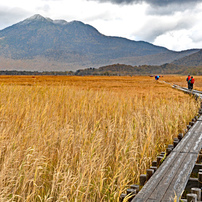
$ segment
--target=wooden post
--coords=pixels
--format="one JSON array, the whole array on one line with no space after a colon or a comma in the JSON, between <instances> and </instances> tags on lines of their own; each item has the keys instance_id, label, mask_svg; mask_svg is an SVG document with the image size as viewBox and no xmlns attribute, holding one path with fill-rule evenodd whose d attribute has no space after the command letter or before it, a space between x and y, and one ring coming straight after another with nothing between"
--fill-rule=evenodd
<instances>
[{"instance_id":1,"label":"wooden post","mask_svg":"<svg viewBox=\"0 0 202 202\"><path fill-rule=\"evenodd\" d=\"M180 141L173 141L173 143L174 149L176 147L179 142Z\"/></svg>"},{"instance_id":2,"label":"wooden post","mask_svg":"<svg viewBox=\"0 0 202 202\"><path fill-rule=\"evenodd\" d=\"M194 122L189 122L189 125L193 126L194 124Z\"/></svg>"},{"instance_id":3,"label":"wooden post","mask_svg":"<svg viewBox=\"0 0 202 202\"><path fill-rule=\"evenodd\" d=\"M189 179L186 185L185 189L186 193L190 193L191 192L191 188L195 187L198 188L198 179L196 178L189 178Z\"/></svg>"},{"instance_id":4,"label":"wooden post","mask_svg":"<svg viewBox=\"0 0 202 202\"><path fill-rule=\"evenodd\" d=\"M195 194L187 194L187 202L197 202L197 195Z\"/></svg>"},{"instance_id":5,"label":"wooden post","mask_svg":"<svg viewBox=\"0 0 202 202\"><path fill-rule=\"evenodd\" d=\"M169 148L173 149L174 148L173 144L169 144L168 147Z\"/></svg>"},{"instance_id":6,"label":"wooden post","mask_svg":"<svg viewBox=\"0 0 202 202\"><path fill-rule=\"evenodd\" d=\"M202 154L199 154L197 159L197 163L202 163Z\"/></svg>"},{"instance_id":7,"label":"wooden post","mask_svg":"<svg viewBox=\"0 0 202 202\"><path fill-rule=\"evenodd\" d=\"M176 137L172 140L174 141L178 141L180 140Z\"/></svg>"},{"instance_id":8,"label":"wooden post","mask_svg":"<svg viewBox=\"0 0 202 202\"><path fill-rule=\"evenodd\" d=\"M141 174L140 177L140 186L144 186L144 185L146 182L147 178L146 174Z\"/></svg>"},{"instance_id":9,"label":"wooden post","mask_svg":"<svg viewBox=\"0 0 202 202\"><path fill-rule=\"evenodd\" d=\"M157 169L157 167L155 166L150 166L151 167L149 168L154 170L154 173Z\"/></svg>"},{"instance_id":10,"label":"wooden post","mask_svg":"<svg viewBox=\"0 0 202 202\"><path fill-rule=\"evenodd\" d=\"M135 189L137 194L139 191L139 185L135 184L130 186L131 189Z\"/></svg>"},{"instance_id":11,"label":"wooden post","mask_svg":"<svg viewBox=\"0 0 202 202\"><path fill-rule=\"evenodd\" d=\"M188 131L191 127L191 125L187 125L187 126Z\"/></svg>"},{"instance_id":12,"label":"wooden post","mask_svg":"<svg viewBox=\"0 0 202 202\"><path fill-rule=\"evenodd\" d=\"M161 162L163 158L162 156L157 156L157 166L160 166Z\"/></svg>"},{"instance_id":13,"label":"wooden post","mask_svg":"<svg viewBox=\"0 0 202 202\"><path fill-rule=\"evenodd\" d=\"M152 169L147 169L147 172L146 177L147 181L150 179L154 172L154 170Z\"/></svg>"},{"instance_id":14,"label":"wooden post","mask_svg":"<svg viewBox=\"0 0 202 202\"><path fill-rule=\"evenodd\" d=\"M181 141L183 137L183 133L179 133L178 136L179 141Z\"/></svg>"},{"instance_id":15,"label":"wooden post","mask_svg":"<svg viewBox=\"0 0 202 202\"><path fill-rule=\"evenodd\" d=\"M201 188L202 186L202 172L199 172L198 175L198 180L199 186L197 187Z\"/></svg>"},{"instance_id":16,"label":"wooden post","mask_svg":"<svg viewBox=\"0 0 202 202\"><path fill-rule=\"evenodd\" d=\"M178 138L174 138L173 145L174 149L176 147L179 142L179 139Z\"/></svg>"},{"instance_id":17,"label":"wooden post","mask_svg":"<svg viewBox=\"0 0 202 202\"><path fill-rule=\"evenodd\" d=\"M153 161L152 163L153 164L151 165L156 167L157 165L157 161Z\"/></svg>"},{"instance_id":18,"label":"wooden post","mask_svg":"<svg viewBox=\"0 0 202 202\"><path fill-rule=\"evenodd\" d=\"M199 170L202 169L202 166L202 164L200 164L196 163L192 171L192 173L197 174L198 177L198 172L199 172L202 172L202 170L201 171Z\"/></svg>"},{"instance_id":19,"label":"wooden post","mask_svg":"<svg viewBox=\"0 0 202 202\"><path fill-rule=\"evenodd\" d=\"M199 188L191 188L191 193L198 195L197 196L197 201L201 201L201 189Z\"/></svg>"},{"instance_id":20,"label":"wooden post","mask_svg":"<svg viewBox=\"0 0 202 202\"><path fill-rule=\"evenodd\" d=\"M168 147L166 150L166 156L168 156L171 152L172 150L173 149Z\"/></svg>"}]
</instances>

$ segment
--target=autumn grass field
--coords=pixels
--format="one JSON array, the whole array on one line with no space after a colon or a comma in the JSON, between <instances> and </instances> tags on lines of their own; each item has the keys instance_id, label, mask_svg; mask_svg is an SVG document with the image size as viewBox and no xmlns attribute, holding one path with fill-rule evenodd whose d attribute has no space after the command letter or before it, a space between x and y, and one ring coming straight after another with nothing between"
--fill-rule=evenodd
<instances>
[{"instance_id":1,"label":"autumn grass field","mask_svg":"<svg viewBox=\"0 0 202 202\"><path fill-rule=\"evenodd\" d=\"M119 201L119 197L131 184L138 183L139 175L143 174L160 152L165 151L166 145L170 144L175 137L185 129L187 124L197 113L199 105L192 97L179 91L173 89L168 85L155 81L153 77L146 76L130 77L88 77L66 76L0 76L0 201L94 201ZM177 84L186 87L186 76L164 76L161 80ZM202 91L202 77L196 77L194 87Z\"/></svg>"}]
</instances>

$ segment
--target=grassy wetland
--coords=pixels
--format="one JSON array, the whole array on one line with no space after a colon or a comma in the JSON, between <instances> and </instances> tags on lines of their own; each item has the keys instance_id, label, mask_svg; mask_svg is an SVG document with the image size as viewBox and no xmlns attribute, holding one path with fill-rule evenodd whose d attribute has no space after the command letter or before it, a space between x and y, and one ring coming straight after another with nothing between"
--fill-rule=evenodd
<instances>
[{"instance_id":1,"label":"grassy wetland","mask_svg":"<svg viewBox=\"0 0 202 202\"><path fill-rule=\"evenodd\" d=\"M160 83L149 77L90 77L36 76L0 76L0 201L115 201L119 201L119 195L127 189L132 183L138 183L139 175L143 174L160 152L165 151L166 145L170 144L173 138L185 129L187 124L196 114L198 110L198 103L190 96L173 89L168 85ZM174 76L165 76L162 80L186 86L186 77ZM201 77L197 77L194 88L202 90L200 84Z\"/></svg>"}]
</instances>

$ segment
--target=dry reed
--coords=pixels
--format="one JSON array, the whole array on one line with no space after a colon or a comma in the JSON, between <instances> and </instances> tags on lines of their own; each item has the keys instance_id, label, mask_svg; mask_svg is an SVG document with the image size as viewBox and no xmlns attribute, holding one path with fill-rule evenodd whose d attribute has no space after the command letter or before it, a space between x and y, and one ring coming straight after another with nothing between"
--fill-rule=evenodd
<instances>
[{"instance_id":1,"label":"dry reed","mask_svg":"<svg viewBox=\"0 0 202 202\"><path fill-rule=\"evenodd\" d=\"M137 89L118 90L113 88L107 87L97 89L88 87L81 89L76 83L66 84L59 85L38 85L28 85L2 84L0 88L0 161L0 201L118 201L119 195L131 184L138 181L139 175L144 172L158 153L165 150L166 144L171 143L173 137L183 130L190 119L197 113L198 105L194 99L180 92L173 94L174 90L161 84L155 83L156 86L160 86L168 91L162 94L159 90L154 91L137 88ZM98 81L106 86L106 81Z\"/></svg>"}]
</instances>

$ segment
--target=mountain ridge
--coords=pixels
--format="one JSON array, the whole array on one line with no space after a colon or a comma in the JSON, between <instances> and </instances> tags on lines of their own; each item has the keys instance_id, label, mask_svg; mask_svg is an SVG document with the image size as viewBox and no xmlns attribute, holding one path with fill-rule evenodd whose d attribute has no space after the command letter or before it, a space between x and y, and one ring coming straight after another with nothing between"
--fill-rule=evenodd
<instances>
[{"instance_id":1,"label":"mountain ridge","mask_svg":"<svg viewBox=\"0 0 202 202\"><path fill-rule=\"evenodd\" d=\"M199 51L196 49L177 52L169 50L164 47L156 46L150 43L143 41L135 41L120 37L106 36L100 33L97 29L92 26L79 21L74 21L68 22L64 20L53 20L37 14L20 22L6 28L0 31L0 50L1 64L0 69L32 70L74 70L89 67L96 67L118 63L125 63L129 65L141 65L145 64L152 65L157 65L164 64L191 54Z\"/></svg>"},{"instance_id":2,"label":"mountain ridge","mask_svg":"<svg viewBox=\"0 0 202 202\"><path fill-rule=\"evenodd\" d=\"M182 65L188 67L193 67L202 66L202 50L200 50L197 52L192 54L179 59L172 62L172 64L178 65Z\"/></svg>"}]
</instances>

